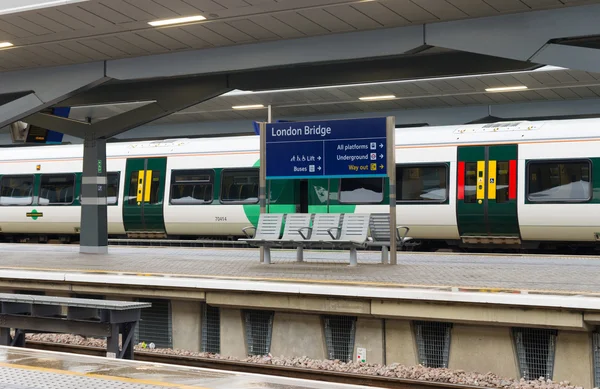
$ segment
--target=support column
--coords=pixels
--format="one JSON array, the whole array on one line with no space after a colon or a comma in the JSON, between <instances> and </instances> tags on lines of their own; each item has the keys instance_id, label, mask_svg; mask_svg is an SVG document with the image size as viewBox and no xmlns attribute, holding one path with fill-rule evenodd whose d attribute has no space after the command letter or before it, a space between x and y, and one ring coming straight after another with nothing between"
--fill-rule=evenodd
<instances>
[{"instance_id":1,"label":"support column","mask_svg":"<svg viewBox=\"0 0 600 389\"><path fill-rule=\"evenodd\" d=\"M85 134L83 157L83 172L81 194L81 215L80 238L80 252L88 254L108 254L107 206L106 189L107 184L106 169L106 139L97 139L95 132L90 131Z\"/></svg>"}]
</instances>

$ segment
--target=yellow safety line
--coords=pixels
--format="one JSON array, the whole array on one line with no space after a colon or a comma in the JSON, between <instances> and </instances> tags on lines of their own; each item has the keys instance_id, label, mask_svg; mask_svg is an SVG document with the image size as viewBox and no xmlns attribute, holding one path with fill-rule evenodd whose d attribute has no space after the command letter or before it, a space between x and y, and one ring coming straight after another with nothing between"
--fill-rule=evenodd
<instances>
[{"instance_id":1,"label":"yellow safety line","mask_svg":"<svg viewBox=\"0 0 600 389\"><path fill-rule=\"evenodd\" d=\"M82 377L112 381L126 382L128 383L150 385L164 387L183 389L210 389L205 387L163 382L153 380L129 378L125 377L110 376L90 373L86 373L42 367L24 365L7 363L0 362L0 367L42 372L65 375Z\"/></svg>"}]
</instances>

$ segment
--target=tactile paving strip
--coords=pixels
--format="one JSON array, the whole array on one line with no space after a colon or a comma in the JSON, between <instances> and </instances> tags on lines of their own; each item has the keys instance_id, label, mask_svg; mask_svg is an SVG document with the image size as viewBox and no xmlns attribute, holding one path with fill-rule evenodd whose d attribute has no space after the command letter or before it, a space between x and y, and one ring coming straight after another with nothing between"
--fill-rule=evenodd
<instances>
[{"instance_id":1,"label":"tactile paving strip","mask_svg":"<svg viewBox=\"0 0 600 389\"><path fill-rule=\"evenodd\" d=\"M80 375L72 375L47 372L16 368L4 367L0 367L0 384L2 388L21 389L160 389L164 389L164 386L160 386L108 380Z\"/></svg>"}]
</instances>

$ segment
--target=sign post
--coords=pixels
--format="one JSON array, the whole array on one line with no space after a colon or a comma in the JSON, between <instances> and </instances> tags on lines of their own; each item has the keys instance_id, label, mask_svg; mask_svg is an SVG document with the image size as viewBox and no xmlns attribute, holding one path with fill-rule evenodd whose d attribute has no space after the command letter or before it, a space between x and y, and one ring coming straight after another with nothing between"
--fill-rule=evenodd
<instances>
[{"instance_id":1,"label":"sign post","mask_svg":"<svg viewBox=\"0 0 600 389\"><path fill-rule=\"evenodd\" d=\"M261 122L259 131L260 137L260 150L259 183L259 196L260 214L266 213L266 130L267 126L265 122ZM260 263L264 263L265 259L265 253L264 246L260 246ZM270 263L270 257L269 260Z\"/></svg>"},{"instance_id":2,"label":"sign post","mask_svg":"<svg viewBox=\"0 0 600 389\"><path fill-rule=\"evenodd\" d=\"M396 200L396 185L395 140L395 117L387 117L386 120L387 144L387 151L388 165L391 168L388 170L389 186L389 202L390 224L390 265L397 265L397 235Z\"/></svg>"},{"instance_id":3,"label":"sign post","mask_svg":"<svg viewBox=\"0 0 600 389\"><path fill-rule=\"evenodd\" d=\"M339 178L364 178L389 177L390 245L391 263L396 265L396 220L395 135L395 117L380 117L376 118L329 120L302 122L260 123L260 182L259 191L260 213L266 213L266 180L282 179ZM261 250L261 262L265 261L263 248Z\"/></svg>"}]
</instances>

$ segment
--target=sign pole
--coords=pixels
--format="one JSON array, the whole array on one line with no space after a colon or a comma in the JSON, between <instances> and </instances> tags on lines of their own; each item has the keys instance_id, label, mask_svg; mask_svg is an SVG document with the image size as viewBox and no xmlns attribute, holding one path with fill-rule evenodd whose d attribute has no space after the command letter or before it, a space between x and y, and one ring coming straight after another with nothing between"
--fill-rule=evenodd
<instances>
[{"instance_id":1,"label":"sign pole","mask_svg":"<svg viewBox=\"0 0 600 389\"><path fill-rule=\"evenodd\" d=\"M259 194L260 214L266 213L266 131L267 127L265 122L260 122L260 139L259 174ZM265 251L264 246L260 246L260 263L264 263L265 259Z\"/></svg>"},{"instance_id":2,"label":"sign pole","mask_svg":"<svg viewBox=\"0 0 600 389\"><path fill-rule=\"evenodd\" d=\"M389 201L390 223L390 265L397 265L397 241L396 200L396 174L395 151L395 117L390 116L386 118L387 150L387 171L389 182Z\"/></svg>"}]
</instances>

